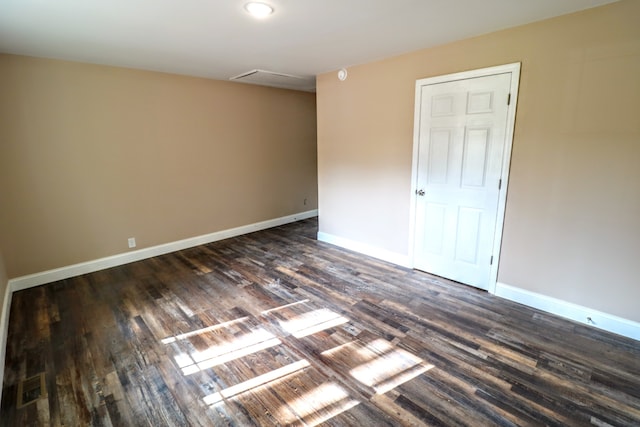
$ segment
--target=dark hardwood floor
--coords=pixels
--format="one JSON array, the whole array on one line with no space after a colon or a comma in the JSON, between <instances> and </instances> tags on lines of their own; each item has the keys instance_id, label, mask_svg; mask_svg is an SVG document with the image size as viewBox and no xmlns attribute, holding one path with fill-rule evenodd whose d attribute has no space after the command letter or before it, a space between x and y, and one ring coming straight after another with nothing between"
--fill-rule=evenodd
<instances>
[{"instance_id":1,"label":"dark hardwood floor","mask_svg":"<svg viewBox=\"0 0 640 427\"><path fill-rule=\"evenodd\" d=\"M640 425L640 343L540 312L443 279L399 267L315 241L317 222L312 219L14 293L11 310L1 415L2 425L105 426L315 425L356 426L441 425L617 425ZM17 409L18 382L45 372L46 396Z\"/></svg>"}]
</instances>

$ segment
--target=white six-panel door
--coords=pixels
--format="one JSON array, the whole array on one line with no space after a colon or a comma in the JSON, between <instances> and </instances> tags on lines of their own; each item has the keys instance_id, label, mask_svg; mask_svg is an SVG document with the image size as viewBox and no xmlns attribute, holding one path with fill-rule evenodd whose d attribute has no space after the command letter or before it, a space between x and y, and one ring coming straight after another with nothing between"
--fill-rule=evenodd
<instances>
[{"instance_id":1,"label":"white six-panel door","mask_svg":"<svg viewBox=\"0 0 640 427\"><path fill-rule=\"evenodd\" d=\"M415 268L483 289L489 289L493 264L497 261L496 236L501 234L502 214L500 200L506 156L510 154L510 135L508 124L513 72L490 75L429 84L428 78L422 85L418 82L416 96L416 116L417 162L415 182L415 214L413 259Z\"/></svg>"}]
</instances>

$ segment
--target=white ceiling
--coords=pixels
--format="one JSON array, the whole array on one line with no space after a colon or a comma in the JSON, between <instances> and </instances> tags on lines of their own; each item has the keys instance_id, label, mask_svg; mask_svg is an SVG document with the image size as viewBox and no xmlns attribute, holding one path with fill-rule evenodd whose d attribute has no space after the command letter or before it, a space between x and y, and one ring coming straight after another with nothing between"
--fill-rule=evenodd
<instances>
[{"instance_id":1,"label":"white ceiling","mask_svg":"<svg viewBox=\"0 0 640 427\"><path fill-rule=\"evenodd\" d=\"M256 69L313 78L317 74L531 22L609 3L616 0L262 0L275 7L275 13L265 20L257 20L248 15L243 7L247 0L0 0L0 52L136 68L227 80L234 76Z\"/></svg>"}]
</instances>

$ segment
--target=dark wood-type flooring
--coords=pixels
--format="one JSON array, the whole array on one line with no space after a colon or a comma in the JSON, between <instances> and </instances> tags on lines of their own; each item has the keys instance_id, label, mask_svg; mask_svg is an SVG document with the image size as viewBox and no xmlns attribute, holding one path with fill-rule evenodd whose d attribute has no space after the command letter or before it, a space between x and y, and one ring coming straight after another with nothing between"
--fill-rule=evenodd
<instances>
[{"instance_id":1,"label":"dark wood-type flooring","mask_svg":"<svg viewBox=\"0 0 640 427\"><path fill-rule=\"evenodd\" d=\"M369 258L314 240L318 222L313 219L194 248L18 292L13 296L1 413L2 425L105 426L315 425L356 426L441 425L640 425L640 343L503 300L472 288ZM18 382L44 371L47 396L16 409Z\"/></svg>"}]
</instances>

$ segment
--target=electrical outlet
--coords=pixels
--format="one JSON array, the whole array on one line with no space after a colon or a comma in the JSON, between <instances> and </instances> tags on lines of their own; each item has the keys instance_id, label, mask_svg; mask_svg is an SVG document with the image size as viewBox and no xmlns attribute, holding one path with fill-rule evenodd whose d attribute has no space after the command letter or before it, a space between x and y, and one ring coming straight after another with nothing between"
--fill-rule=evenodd
<instances>
[{"instance_id":1,"label":"electrical outlet","mask_svg":"<svg viewBox=\"0 0 640 427\"><path fill-rule=\"evenodd\" d=\"M132 238L128 238L128 247L131 248L135 248L136 246L136 241L134 237L130 237Z\"/></svg>"}]
</instances>

